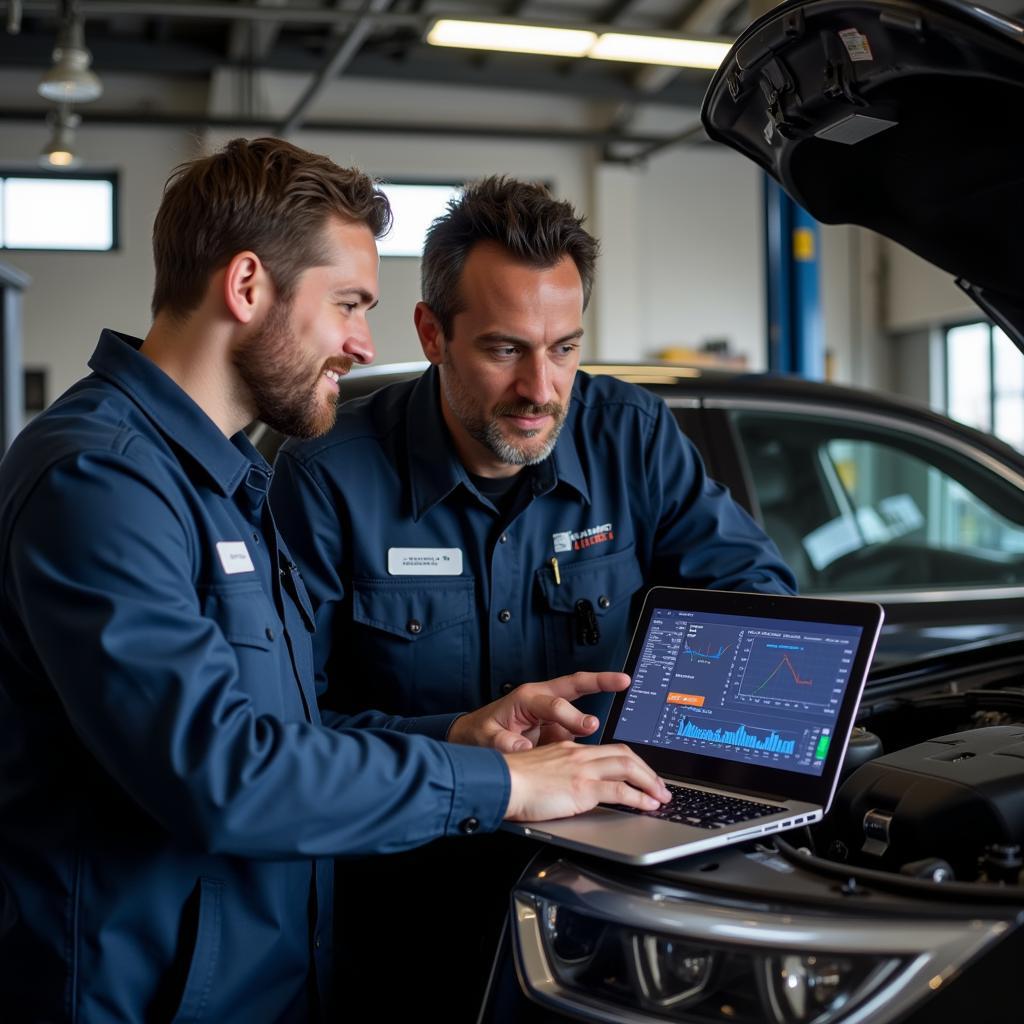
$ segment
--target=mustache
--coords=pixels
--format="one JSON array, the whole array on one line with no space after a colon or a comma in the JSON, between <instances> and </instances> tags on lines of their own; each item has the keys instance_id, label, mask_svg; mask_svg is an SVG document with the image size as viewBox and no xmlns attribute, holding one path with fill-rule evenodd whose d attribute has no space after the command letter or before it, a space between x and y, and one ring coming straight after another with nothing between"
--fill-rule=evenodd
<instances>
[{"instance_id":1,"label":"mustache","mask_svg":"<svg viewBox=\"0 0 1024 1024\"><path fill-rule=\"evenodd\" d=\"M349 357L342 357L332 357L324 362L321 372L330 371L343 375L347 374L352 368L354 364L354 360Z\"/></svg>"},{"instance_id":2,"label":"mustache","mask_svg":"<svg viewBox=\"0 0 1024 1024\"><path fill-rule=\"evenodd\" d=\"M494 407L493 412L495 416L529 417L552 416L557 420L561 418L563 407L560 403L552 402L544 404L526 404L500 403Z\"/></svg>"}]
</instances>

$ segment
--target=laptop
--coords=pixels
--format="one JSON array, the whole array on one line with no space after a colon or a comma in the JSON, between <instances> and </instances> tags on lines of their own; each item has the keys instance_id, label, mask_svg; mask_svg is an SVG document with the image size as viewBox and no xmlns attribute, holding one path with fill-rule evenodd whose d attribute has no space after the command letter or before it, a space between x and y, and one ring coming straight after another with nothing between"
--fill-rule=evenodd
<instances>
[{"instance_id":1,"label":"laptop","mask_svg":"<svg viewBox=\"0 0 1024 1024\"><path fill-rule=\"evenodd\" d=\"M542 841L634 865L653 864L819 821L831 804L884 613L877 603L659 587L648 592L625 664L632 685L616 695L600 743L626 743L663 778L674 796L670 804L653 813L603 805L579 816L539 823L505 823L505 828Z\"/></svg>"}]
</instances>

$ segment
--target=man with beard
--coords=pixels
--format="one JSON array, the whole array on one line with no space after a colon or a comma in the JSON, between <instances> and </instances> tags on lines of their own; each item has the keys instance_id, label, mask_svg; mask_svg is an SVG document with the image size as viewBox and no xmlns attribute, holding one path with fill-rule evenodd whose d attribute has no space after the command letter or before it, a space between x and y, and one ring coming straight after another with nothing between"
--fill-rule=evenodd
<instances>
[{"instance_id":1,"label":"man with beard","mask_svg":"<svg viewBox=\"0 0 1024 1024\"><path fill-rule=\"evenodd\" d=\"M721 486L707 478L697 451L681 433L665 404L650 393L614 379L578 373L585 307L591 292L598 246L569 204L554 200L542 186L492 177L467 188L428 232L422 263L422 297L413 319L430 368L422 377L343 405L334 429L315 441L285 444L278 459L272 494L275 513L309 587L317 623L314 645L318 685L327 706L352 711L373 705L401 714L431 714L507 694L517 679L622 665L637 597L651 584L792 593L796 582L773 544ZM457 909L449 893L432 913L416 892L397 897L434 923L455 916L462 934L474 934L470 904ZM362 885L363 892L399 891L404 870L368 867L367 872L387 870L388 882ZM450 869L457 852L425 852ZM603 715L610 701L588 709Z\"/></svg>"},{"instance_id":2,"label":"man with beard","mask_svg":"<svg viewBox=\"0 0 1024 1024\"><path fill-rule=\"evenodd\" d=\"M314 646L318 684L327 706L353 711L373 706L399 714L431 714L500 697L519 679L622 665L634 597L651 584L792 593L796 582L772 543L722 487L708 479L694 446L682 436L665 404L645 390L613 379L578 373L584 310L591 294L598 246L568 203L553 200L544 187L504 178L490 178L467 188L429 230L422 262L422 295L413 319L430 368L422 377L343 405L333 429L314 441L285 443L277 460L272 495L276 517L307 582L317 622Z\"/></svg>"},{"instance_id":3,"label":"man with beard","mask_svg":"<svg viewBox=\"0 0 1024 1024\"><path fill-rule=\"evenodd\" d=\"M501 820L556 817L612 800L651 810L668 795L654 774L625 747L601 750L564 743L533 749L545 721L579 735L597 727L566 700L593 689L622 689L625 676L585 674L528 686L478 711L407 720L373 711L354 716L318 712L314 691L309 598L266 502L272 471L240 431L257 416L279 429L312 438L332 425L340 376L374 354L365 315L377 301L377 237L389 226L388 204L366 176L277 140L235 141L213 156L184 165L172 175L154 225L154 321L144 340L104 330L85 377L24 430L0 465L0 983L3 1021L304 1021L336 1018L330 1013L332 856L407 849L435 838L495 830Z\"/></svg>"}]
</instances>

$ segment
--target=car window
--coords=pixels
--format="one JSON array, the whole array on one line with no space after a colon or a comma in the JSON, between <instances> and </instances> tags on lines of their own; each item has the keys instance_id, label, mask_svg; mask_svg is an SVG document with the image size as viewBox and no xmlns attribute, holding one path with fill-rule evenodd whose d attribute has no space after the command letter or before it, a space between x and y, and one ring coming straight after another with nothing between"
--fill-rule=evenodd
<instances>
[{"instance_id":1,"label":"car window","mask_svg":"<svg viewBox=\"0 0 1024 1024\"><path fill-rule=\"evenodd\" d=\"M763 525L793 569L803 592L876 591L1024 584L1024 506L1020 489L967 454L909 432L822 416L733 411L732 416Z\"/></svg>"}]
</instances>

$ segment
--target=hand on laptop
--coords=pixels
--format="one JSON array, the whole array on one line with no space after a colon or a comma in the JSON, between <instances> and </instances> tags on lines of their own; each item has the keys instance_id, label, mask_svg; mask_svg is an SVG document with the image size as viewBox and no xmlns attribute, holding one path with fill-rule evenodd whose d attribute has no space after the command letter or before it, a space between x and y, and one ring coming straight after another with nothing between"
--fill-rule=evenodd
<instances>
[{"instance_id":1,"label":"hand on laptop","mask_svg":"<svg viewBox=\"0 0 1024 1024\"><path fill-rule=\"evenodd\" d=\"M585 745L566 741L548 745L529 751L504 755L511 773L511 791L505 818L512 821L541 821L572 816L593 809L598 803L619 804L644 810L654 810L670 799L670 794L652 769L623 744Z\"/></svg>"},{"instance_id":2,"label":"hand on laptop","mask_svg":"<svg viewBox=\"0 0 1024 1024\"><path fill-rule=\"evenodd\" d=\"M614 672L579 672L543 682L523 684L504 697L455 720L447 736L450 742L494 748L504 753L524 751L543 744L563 741L592 734L600 726L597 718L579 711L569 702L589 693L619 691L629 686L629 676Z\"/></svg>"}]
</instances>

